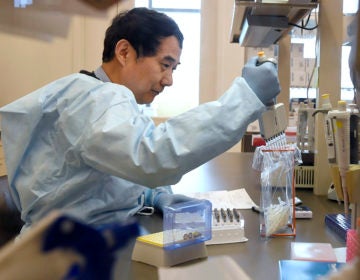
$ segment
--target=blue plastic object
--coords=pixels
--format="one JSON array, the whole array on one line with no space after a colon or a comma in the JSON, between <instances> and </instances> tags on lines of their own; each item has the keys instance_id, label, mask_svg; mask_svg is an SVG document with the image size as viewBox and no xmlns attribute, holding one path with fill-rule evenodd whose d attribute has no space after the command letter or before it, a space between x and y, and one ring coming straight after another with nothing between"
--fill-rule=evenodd
<instances>
[{"instance_id":1,"label":"blue plastic object","mask_svg":"<svg viewBox=\"0 0 360 280\"><path fill-rule=\"evenodd\" d=\"M44 235L43 246L43 251L49 251L58 248L66 248L71 249L82 255L86 261L85 266L74 263L68 272L64 279L65 280L75 279L88 280L102 279L106 280L111 279L111 271L113 263L115 259L114 254L116 250L126 245L129 239L136 237L139 233L139 225L133 221L126 224L111 224L96 228L90 226L82 223L71 217L65 216L60 216L50 226L46 231Z\"/></svg>"},{"instance_id":2,"label":"blue plastic object","mask_svg":"<svg viewBox=\"0 0 360 280\"><path fill-rule=\"evenodd\" d=\"M164 249L170 250L206 241L212 238L211 237L212 205L210 201L206 200L195 200L176 204L164 208L163 218L164 220L163 228L164 234Z\"/></svg>"},{"instance_id":3,"label":"blue plastic object","mask_svg":"<svg viewBox=\"0 0 360 280\"><path fill-rule=\"evenodd\" d=\"M344 242L346 242L347 232L351 227L351 215L337 214L327 214L325 217L325 222L326 226L330 229Z\"/></svg>"}]
</instances>

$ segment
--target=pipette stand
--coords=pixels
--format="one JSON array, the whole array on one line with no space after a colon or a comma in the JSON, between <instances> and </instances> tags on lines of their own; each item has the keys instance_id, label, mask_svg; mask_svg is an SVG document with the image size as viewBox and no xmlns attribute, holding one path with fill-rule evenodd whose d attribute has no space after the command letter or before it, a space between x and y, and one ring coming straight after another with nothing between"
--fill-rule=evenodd
<instances>
[{"instance_id":1,"label":"pipette stand","mask_svg":"<svg viewBox=\"0 0 360 280\"><path fill-rule=\"evenodd\" d=\"M292 144L281 148L274 148L271 146L264 146L256 150L255 157L255 162L259 164L261 158L262 163L260 164L262 173L261 178L261 196L260 207L264 210L260 216L260 235L265 238L279 236L287 236L296 237L295 202L294 174L295 158L295 148ZM260 167L253 164L256 168Z\"/></svg>"}]
</instances>

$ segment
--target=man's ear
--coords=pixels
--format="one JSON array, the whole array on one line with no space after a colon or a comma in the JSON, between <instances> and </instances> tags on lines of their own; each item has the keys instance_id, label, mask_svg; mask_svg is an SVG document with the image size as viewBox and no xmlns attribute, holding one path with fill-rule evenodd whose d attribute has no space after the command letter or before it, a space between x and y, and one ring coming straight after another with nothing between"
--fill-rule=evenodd
<instances>
[{"instance_id":1,"label":"man's ear","mask_svg":"<svg viewBox=\"0 0 360 280\"><path fill-rule=\"evenodd\" d=\"M118 41L115 47L115 56L119 63L124 66L128 57L131 53L133 50L133 49L129 41L125 39L122 39Z\"/></svg>"}]
</instances>

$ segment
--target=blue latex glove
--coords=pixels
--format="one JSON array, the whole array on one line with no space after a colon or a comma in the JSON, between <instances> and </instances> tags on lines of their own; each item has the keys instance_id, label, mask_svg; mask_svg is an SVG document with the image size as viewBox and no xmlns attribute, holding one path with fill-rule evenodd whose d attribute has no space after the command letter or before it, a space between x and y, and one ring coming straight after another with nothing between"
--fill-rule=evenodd
<instances>
[{"instance_id":1,"label":"blue latex glove","mask_svg":"<svg viewBox=\"0 0 360 280\"><path fill-rule=\"evenodd\" d=\"M197 200L194 198L179 194L173 194L170 186L165 186L163 187L158 187L154 189L147 189L145 193L145 201L144 206L148 208L154 208L160 212L164 212L164 208L173 204L191 201Z\"/></svg>"},{"instance_id":2,"label":"blue latex glove","mask_svg":"<svg viewBox=\"0 0 360 280\"><path fill-rule=\"evenodd\" d=\"M174 194L169 191L171 190L158 188L153 190L153 199L152 203L154 208L162 212L163 212L165 207L178 203L186 202L195 200L197 200L184 195L178 194Z\"/></svg>"},{"instance_id":3,"label":"blue latex glove","mask_svg":"<svg viewBox=\"0 0 360 280\"><path fill-rule=\"evenodd\" d=\"M266 62L256 66L258 57L256 56L250 59L243 68L242 73L243 78L245 79L249 86L254 92L264 105L269 105L274 104L275 98L280 92L280 86L278 78L277 68L275 64L271 62Z\"/></svg>"},{"instance_id":4,"label":"blue latex glove","mask_svg":"<svg viewBox=\"0 0 360 280\"><path fill-rule=\"evenodd\" d=\"M156 195L154 199L154 207L162 212L163 212L165 207L168 206L178 203L179 203L191 201L197 200L196 199L185 196L186 195L176 194L160 193Z\"/></svg>"}]
</instances>

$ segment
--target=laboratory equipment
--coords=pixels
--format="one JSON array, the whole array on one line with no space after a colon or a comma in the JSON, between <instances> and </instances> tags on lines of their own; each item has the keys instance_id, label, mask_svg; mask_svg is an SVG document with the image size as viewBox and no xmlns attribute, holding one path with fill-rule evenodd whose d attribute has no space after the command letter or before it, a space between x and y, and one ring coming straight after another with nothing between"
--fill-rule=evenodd
<instances>
[{"instance_id":1,"label":"laboratory equipment","mask_svg":"<svg viewBox=\"0 0 360 280\"><path fill-rule=\"evenodd\" d=\"M356 152L358 147L358 128L357 124L358 118L358 112L353 109L350 105L350 111L347 107L346 102L339 100L337 109L328 111L325 117L325 123L328 157L329 162L331 165L331 176L334 184L329 188L328 197L330 198L334 196L339 202L344 200L344 214L328 214L325 218L325 224L336 233L345 241L347 232L351 227L351 219L356 219L356 206L358 183L360 180L360 166L357 160L358 156ZM348 215L349 213L350 204L352 204L352 216ZM331 109L330 104L327 107ZM353 118L353 124L350 123Z\"/></svg>"},{"instance_id":2,"label":"laboratory equipment","mask_svg":"<svg viewBox=\"0 0 360 280\"><path fill-rule=\"evenodd\" d=\"M293 26L295 24L305 17L314 9L318 7L318 0L299 0L277 1L235 0L231 30L231 43L239 43L245 47L267 47L278 42L283 36L287 35Z\"/></svg>"},{"instance_id":3,"label":"laboratory equipment","mask_svg":"<svg viewBox=\"0 0 360 280\"><path fill-rule=\"evenodd\" d=\"M285 131L287 127L287 120L285 107L283 103L278 103L273 105L267 106L267 110L263 113L259 121L260 132L266 143L266 145L275 145L279 147L286 144L286 138Z\"/></svg>"},{"instance_id":4,"label":"laboratory equipment","mask_svg":"<svg viewBox=\"0 0 360 280\"><path fill-rule=\"evenodd\" d=\"M334 130L335 139L336 161L338 166L341 179L342 196L344 203L344 210L345 214L348 214L349 208L348 196L346 180L346 172L348 171L350 163L350 113L346 109L346 101L338 101L338 110L332 110L328 112L328 116L332 121L332 126Z\"/></svg>"},{"instance_id":5,"label":"laboratory equipment","mask_svg":"<svg viewBox=\"0 0 360 280\"><path fill-rule=\"evenodd\" d=\"M211 239L211 222L212 204L207 200L194 200L186 202L174 204L165 208L163 219L164 219L164 248L169 250L187 246L194 244L203 242Z\"/></svg>"},{"instance_id":6,"label":"laboratory equipment","mask_svg":"<svg viewBox=\"0 0 360 280\"><path fill-rule=\"evenodd\" d=\"M341 240L345 242L346 240L346 234L349 229L351 229L351 220L349 216L345 216L344 214L337 213L335 214L327 214L325 217L324 222L325 220L325 225L335 233Z\"/></svg>"},{"instance_id":7,"label":"laboratory equipment","mask_svg":"<svg viewBox=\"0 0 360 280\"><path fill-rule=\"evenodd\" d=\"M295 162L301 163L301 155L296 145L287 144L285 131L287 127L287 116L284 104L280 103L276 104L274 99L272 104L267 104L267 109L262 115L259 120L260 132L266 143L267 144L256 148L253 162L253 168L261 171L261 192L260 209L263 209L260 213L260 233L262 237L267 237L279 235L292 236L296 236L295 209L295 199L294 172ZM258 64L268 62L273 62L276 66L276 61L269 61L264 55L264 53L258 53Z\"/></svg>"},{"instance_id":8,"label":"laboratory equipment","mask_svg":"<svg viewBox=\"0 0 360 280\"><path fill-rule=\"evenodd\" d=\"M360 121L359 123L360 114L356 104L348 104L348 106L350 114L350 164L359 164L359 151L360 141L359 142Z\"/></svg>"},{"instance_id":9,"label":"laboratory equipment","mask_svg":"<svg viewBox=\"0 0 360 280\"><path fill-rule=\"evenodd\" d=\"M354 202L353 206L356 208L355 203L356 199L355 190L360 179L360 169L358 164L358 111L351 105L349 110L345 101L338 101L338 109L332 109L328 93L321 96L322 104L320 108L314 111L314 115L318 113L324 113L324 119L325 137L327 148L327 156L330 167L331 175L333 182L328 191L328 198L338 200L339 202L344 201L344 214L328 214L325 218L325 224L341 237L344 241L346 238L346 233L350 228L349 204Z\"/></svg>"},{"instance_id":10,"label":"laboratory equipment","mask_svg":"<svg viewBox=\"0 0 360 280\"><path fill-rule=\"evenodd\" d=\"M309 102L305 104L304 102L300 102L298 113L297 128L297 144L300 150L305 153L314 153L314 143L315 123L315 119L313 115L314 111L314 104L309 99Z\"/></svg>"},{"instance_id":11,"label":"laboratory equipment","mask_svg":"<svg viewBox=\"0 0 360 280\"><path fill-rule=\"evenodd\" d=\"M313 217L313 215L312 211L309 207L305 206L301 205L303 206L295 206L295 218L298 219L309 219Z\"/></svg>"},{"instance_id":12,"label":"laboratory equipment","mask_svg":"<svg viewBox=\"0 0 360 280\"><path fill-rule=\"evenodd\" d=\"M212 212L212 237L210 240L206 241L206 245L224 244L229 243L245 242L248 240L245 236L245 232L244 230L245 226L245 222L243 217L239 209L221 208L215 208Z\"/></svg>"},{"instance_id":13,"label":"laboratory equipment","mask_svg":"<svg viewBox=\"0 0 360 280\"><path fill-rule=\"evenodd\" d=\"M261 116L259 120L259 124L261 136L265 141L267 145L276 145L277 147L282 146L286 144L286 138L285 131L287 127L287 117L285 107L283 103L279 103L275 104L275 100L273 100L272 103L267 104L267 109ZM267 57L263 51L259 51L257 59L257 66L267 62L274 63L272 64L277 65L277 60L271 57Z\"/></svg>"},{"instance_id":14,"label":"laboratory equipment","mask_svg":"<svg viewBox=\"0 0 360 280\"><path fill-rule=\"evenodd\" d=\"M351 135L350 130L350 124L349 126L350 116L346 118L345 123L347 128L347 132L342 131L344 130L343 121L341 121L345 115L349 115L346 109L346 103L342 101L339 103L342 111L340 114L338 108L337 110L333 110L328 93L324 93L326 94L321 95L321 107L313 111L313 117L318 113L324 114L324 121L325 137L327 152L328 163L333 166L340 160L343 169L342 173L343 179L350 163L350 155L352 152L349 147L350 143L348 137ZM335 199L340 201L343 197L344 193L338 197L335 186L333 184L329 186L328 195L328 199ZM333 180L337 181L337 175L334 175L334 171L336 172L332 167ZM357 134L357 128L355 128L354 133ZM340 130L336 127L340 125ZM344 149L346 144L346 152ZM336 122L336 117L338 119Z\"/></svg>"},{"instance_id":15,"label":"laboratory equipment","mask_svg":"<svg viewBox=\"0 0 360 280\"><path fill-rule=\"evenodd\" d=\"M308 219L312 218L313 214L310 208L306 206L303 205L297 206L296 201L296 196L295 198L295 218L298 219ZM263 210L257 205L255 206L253 206L252 209L253 211L258 213L263 214Z\"/></svg>"},{"instance_id":16,"label":"laboratory equipment","mask_svg":"<svg viewBox=\"0 0 360 280\"><path fill-rule=\"evenodd\" d=\"M359 11L358 11L352 23L352 28L348 28L348 32L351 33L353 30L353 34L348 35L352 37L351 44L351 50L349 56L349 61L350 75L352 82L354 86L354 103L356 104L355 108L359 111L360 107L360 78L359 80L360 72L360 47L359 49L360 41L360 18L359 20L360 15ZM359 230L359 224L357 224L357 220L360 215L360 205L359 207L360 199L360 191L358 185L354 192L354 198L352 206L352 228ZM356 173L360 176L360 170ZM358 137L359 135L359 125L358 127ZM359 137L358 139L358 146L359 144ZM359 162L357 164L359 167Z\"/></svg>"},{"instance_id":17,"label":"laboratory equipment","mask_svg":"<svg viewBox=\"0 0 360 280\"><path fill-rule=\"evenodd\" d=\"M294 169L294 166L301 163L301 153L295 144L279 146L275 145L269 145L258 147L255 151L253 162L253 168L261 172L260 224L260 234L262 237L281 236L296 236L295 207Z\"/></svg>"},{"instance_id":18,"label":"laboratory equipment","mask_svg":"<svg viewBox=\"0 0 360 280\"><path fill-rule=\"evenodd\" d=\"M353 103L348 106L345 101L338 101L338 109L329 111L326 117L326 129L327 133L328 157L329 161L332 165L331 170L335 189L338 199L344 201L345 214L348 214L349 203L356 200L353 195L352 196L357 181L359 169L358 160L358 147L359 143L358 126L358 122L359 114Z\"/></svg>"},{"instance_id":19,"label":"laboratory equipment","mask_svg":"<svg viewBox=\"0 0 360 280\"><path fill-rule=\"evenodd\" d=\"M244 209L249 209L255 204L250 197L244 188L228 191L226 190L198 192L187 194L191 197L198 199L204 199L209 200L212 204L212 229L211 238L204 243L207 245L223 244L232 243L245 242L249 240L245 236L245 221L241 211Z\"/></svg>"},{"instance_id":20,"label":"laboratory equipment","mask_svg":"<svg viewBox=\"0 0 360 280\"><path fill-rule=\"evenodd\" d=\"M205 242L211 239L212 204L207 200L194 200L175 204L164 208L163 217L163 231L141 236L137 238L133 251L132 260L148 264L159 267L166 266L172 266L195 259L207 257L207 252Z\"/></svg>"},{"instance_id":21,"label":"laboratory equipment","mask_svg":"<svg viewBox=\"0 0 360 280\"><path fill-rule=\"evenodd\" d=\"M327 148L328 159L329 163L335 163L336 161L335 142L333 130L333 126L328 114L327 114L331 109L332 111L332 106L330 102L329 95L330 94L324 94L321 96L323 101L322 107L322 111L326 113L325 118L325 136L326 140Z\"/></svg>"}]
</instances>

